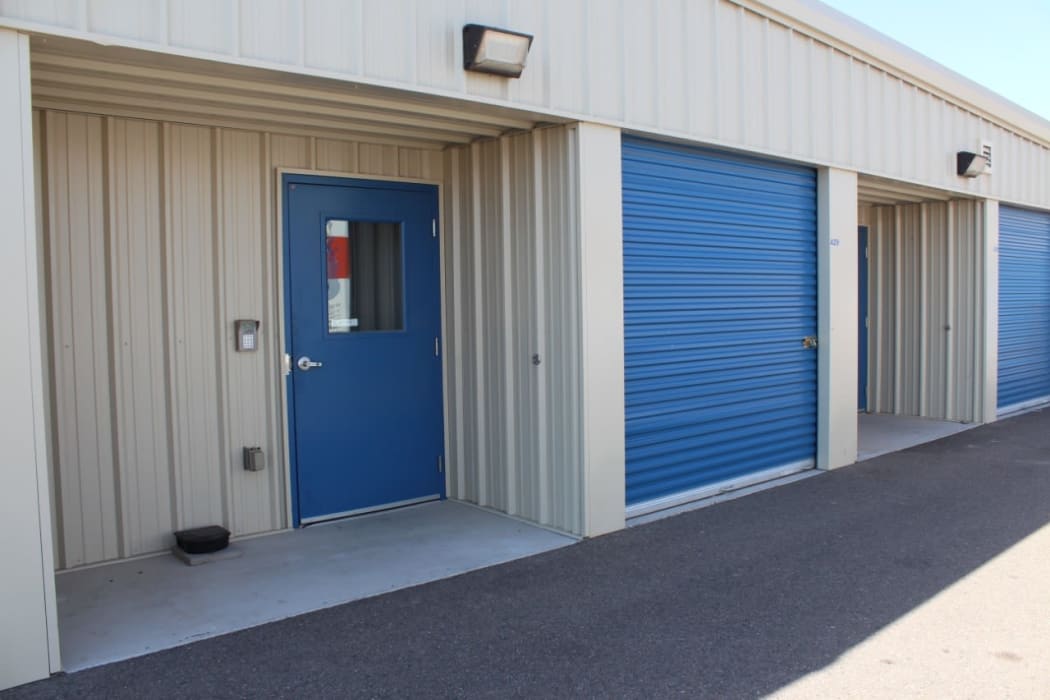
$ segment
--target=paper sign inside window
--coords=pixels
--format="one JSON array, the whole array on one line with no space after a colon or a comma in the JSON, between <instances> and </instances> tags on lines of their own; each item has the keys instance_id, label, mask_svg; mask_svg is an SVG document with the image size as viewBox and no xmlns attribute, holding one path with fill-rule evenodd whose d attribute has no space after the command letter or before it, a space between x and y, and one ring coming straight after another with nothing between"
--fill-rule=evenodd
<instances>
[{"instance_id":1,"label":"paper sign inside window","mask_svg":"<svg viewBox=\"0 0 1050 700\"><path fill-rule=\"evenodd\" d=\"M349 222L344 220L330 220L326 226L326 244L328 299L328 328L330 333L346 333L358 325L357 319L351 317L351 250L349 234Z\"/></svg>"}]
</instances>

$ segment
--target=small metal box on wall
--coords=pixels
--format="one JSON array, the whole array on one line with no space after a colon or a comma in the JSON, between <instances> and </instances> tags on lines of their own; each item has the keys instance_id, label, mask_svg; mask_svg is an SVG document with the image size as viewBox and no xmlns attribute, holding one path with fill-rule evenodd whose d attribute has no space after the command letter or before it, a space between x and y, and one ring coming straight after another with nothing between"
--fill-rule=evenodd
<instances>
[{"instance_id":1,"label":"small metal box on wall","mask_svg":"<svg viewBox=\"0 0 1050 700\"><path fill-rule=\"evenodd\" d=\"M258 348L258 333L261 321L252 319L239 319L235 321L235 336L236 346L235 348L237 352L255 352Z\"/></svg>"},{"instance_id":2,"label":"small metal box on wall","mask_svg":"<svg viewBox=\"0 0 1050 700\"><path fill-rule=\"evenodd\" d=\"M265 467L265 457L262 448L257 446L245 446L243 449L243 466L246 471L262 471Z\"/></svg>"}]
</instances>

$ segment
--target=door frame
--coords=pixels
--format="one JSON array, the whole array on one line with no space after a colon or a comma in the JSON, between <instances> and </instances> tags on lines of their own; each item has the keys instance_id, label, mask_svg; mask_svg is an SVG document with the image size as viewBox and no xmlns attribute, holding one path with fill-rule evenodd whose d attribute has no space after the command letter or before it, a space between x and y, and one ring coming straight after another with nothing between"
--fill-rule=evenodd
<instances>
[{"instance_id":1,"label":"door frame","mask_svg":"<svg viewBox=\"0 0 1050 700\"><path fill-rule=\"evenodd\" d=\"M275 250L272 265L277 282L271 322L276 330L276 364L274 377L279 389L279 397L281 429L279 433L283 438L281 469L284 475L285 529L300 527L297 489L295 485L296 467L295 435L291 424L295 420L289 345L290 306L287 283L289 272L287 209L284 200L284 185L286 177L305 176L354 183L384 183L434 186L437 190L438 213L440 310L442 405L442 417L444 476L444 494L449 492L449 462L448 458L449 430L447 328L447 311L445 281L445 257L446 253L444 183L440 180L373 175L303 168L276 167L274 171L274 202Z\"/></svg>"}]
</instances>

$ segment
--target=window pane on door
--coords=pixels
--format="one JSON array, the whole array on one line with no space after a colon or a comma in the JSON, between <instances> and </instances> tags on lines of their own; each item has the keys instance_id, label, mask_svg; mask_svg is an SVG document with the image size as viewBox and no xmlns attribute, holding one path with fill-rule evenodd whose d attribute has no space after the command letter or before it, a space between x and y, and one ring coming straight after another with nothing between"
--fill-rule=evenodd
<instances>
[{"instance_id":1,"label":"window pane on door","mask_svg":"<svg viewBox=\"0 0 1050 700\"><path fill-rule=\"evenodd\" d=\"M403 287L402 234L400 222L367 222L340 220L329 220L326 226L328 285L328 324L330 333L338 333L403 330Z\"/></svg>"}]
</instances>

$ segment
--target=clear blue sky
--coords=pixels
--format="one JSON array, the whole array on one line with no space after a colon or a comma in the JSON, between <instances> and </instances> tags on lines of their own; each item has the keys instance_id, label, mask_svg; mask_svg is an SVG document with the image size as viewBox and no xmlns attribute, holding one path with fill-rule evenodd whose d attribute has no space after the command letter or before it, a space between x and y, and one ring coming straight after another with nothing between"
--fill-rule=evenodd
<instances>
[{"instance_id":1,"label":"clear blue sky","mask_svg":"<svg viewBox=\"0 0 1050 700\"><path fill-rule=\"evenodd\" d=\"M1046 119L1050 119L1050 0L822 0L827 4L922 53L945 66L987 87Z\"/></svg>"}]
</instances>

